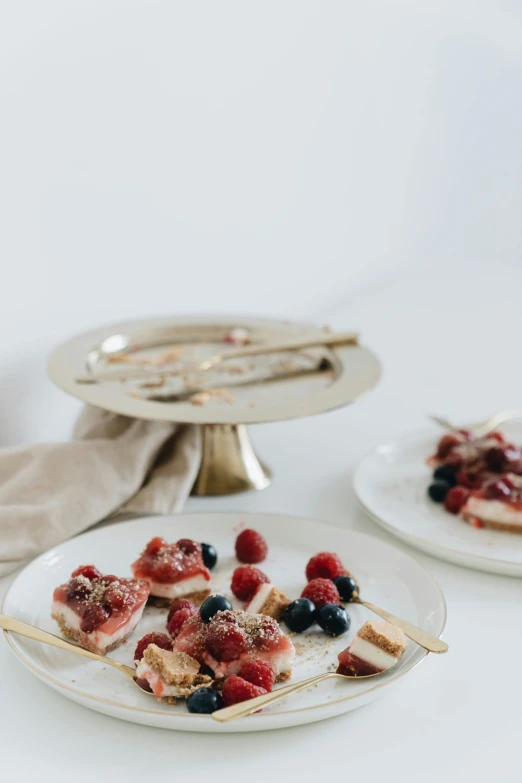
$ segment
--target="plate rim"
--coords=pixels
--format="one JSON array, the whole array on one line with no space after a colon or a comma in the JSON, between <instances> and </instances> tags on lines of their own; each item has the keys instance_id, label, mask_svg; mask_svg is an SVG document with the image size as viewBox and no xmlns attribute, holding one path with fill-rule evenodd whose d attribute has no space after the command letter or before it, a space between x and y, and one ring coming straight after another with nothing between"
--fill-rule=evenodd
<instances>
[{"instance_id":1,"label":"plate rim","mask_svg":"<svg viewBox=\"0 0 522 783\"><path fill-rule=\"evenodd\" d=\"M420 569L432 584L438 595L442 612L441 628L438 632L438 639L443 634L447 621L447 606L444 594L437 580L427 568L408 553L388 542L366 533L350 528L344 528L322 519L269 512L225 511L201 512L196 511L152 516L145 515L122 523L112 523L117 525L138 523L146 519L173 518L187 516L212 517L224 515L246 517L257 516L306 522L327 526L362 539L376 540L386 548L398 551L402 556L411 561ZM50 687L59 692L63 690L85 699L133 713L155 714L163 717L189 718L211 720L210 716L174 712L168 716L164 711L130 705L96 696L63 683L33 664L17 645L9 631L2 631L14 656L39 679L51 683ZM426 660L429 652L420 648L420 656L402 671L391 678L375 685L362 693L352 694L337 700L335 705L372 694L386 687L391 687L399 682L405 676ZM0 605L0 613L4 612L5 605L13 589L28 567L43 559L51 552L73 540L67 539L42 553L24 566L8 588ZM281 711L275 714L261 712L255 716L256 719L265 718L272 719L334 706L331 702L325 702L295 709ZM73 539L75 540L99 531L95 530L88 530Z\"/></svg>"},{"instance_id":2,"label":"plate rim","mask_svg":"<svg viewBox=\"0 0 522 783\"><path fill-rule=\"evenodd\" d=\"M487 572L517 578L522 577L522 563L459 550L412 533L402 531L386 520L369 507L360 494L359 482L362 482L361 475L364 467L371 459L379 456L378 451L382 449L397 448L398 445L404 445L408 442L415 442L416 434L412 433L394 441L379 443L367 453L358 463L352 476L352 485L359 504L368 516L397 539L405 542L420 551L444 561L472 569L484 571L484 568L480 569L480 563L502 566L518 571L518 573L508 573L507 570L497 571L488 570ZM432 430L425 429L416 431L418 439L423 433L427 436ZM477 561L475 565L462 563L464 560ZM439 552L429 549L429 547L435 547ZM451 554L459 558L459 562L454 558Z\"/></svg>"},{"instance_id":3,"label":"plate rim","mask_svg":"<svg viewBox=\"0 0 522 783\"><path fill-rule=\"evenodd\" d=\"M223 424L230 425L266 423L290 420L327 412L352 404L375 387L382 376L381 363L375 352L363 344L332 348L343 369L338 379L342 385L336 384L307 396L310 403L301 408L296 403L296 397L266 406L267 412L263 414L261 406L240 409L234 416L232 408L207 408L186 403L167 403L144 399L138 400L122 393L109 392L103 385L81 385L74 382L75 375L82 372L81 368L67 369L72 361L69 352L79 349L78 344L87 339L96 345L115 332L150 328L211 326L231 328L239 324L260 329L286 329L292 335L292 329L304 330L302 334L322 334L321 326L301 321L236 314L232 316L224 314L185 315L181 314L138 318L113 322L75 334L54 347L48 356L46 366L48 376L55 385L76 399L115 413L151 421L169 421L187 424ZM358 351L359 362L364 356L367 366L363 371L347 372L346 362L338 352L344 350ZM355 388L347 395L349 384L355 384ZM357 380L360 375L365 383Z\"/></svg>"}]
</instances>

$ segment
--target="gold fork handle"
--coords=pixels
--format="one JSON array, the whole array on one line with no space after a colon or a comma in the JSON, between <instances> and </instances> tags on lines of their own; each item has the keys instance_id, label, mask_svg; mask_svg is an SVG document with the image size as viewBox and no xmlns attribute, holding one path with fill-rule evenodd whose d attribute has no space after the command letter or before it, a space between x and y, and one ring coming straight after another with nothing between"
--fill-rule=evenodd
<instances>
[{"instance_id":1,"label":"gold fork handle","mask_svg":"<svg viewBox=\"0 0 522 783\"><path fill-rule=\"evenodd\" d=\"M425 649L434 653L444 653L448 651L449 647L445 642L402 619L397 617L377 606L369 602L359 600L357 602L369 609L390 623L400 628L404 633L408 637Z\"/></svg>"},{"instance_id":2,"label":"gold fork handle","mask_svg":"<svg viewBox=\"0 0 522 783\"><path fill-rule=\"evenodd\" d=\"M218 722L227 722L238 718L245 717L289 695L293 694L331 678L342 677L334 672L328 672L308 679L303 681L279 688L274 691L214 712L211 717Z\"/></svg>"},{"instance_id":3,"label":"gold fork handle","mask_svg":"<svg viewBox=\"0 0 522 783\"><path fill-rule=\"evenodd\" d=\"M4 615L0 615L0 628L55 647L101 662L113 665L119 663L108 658L91 652L83 648L66 641L58 636L44 631L22 621ZM117 664L116 668L120 668Z\"/></svg>"},{"instance_id":4,"label":"gold fork handle","mask_svg":"<svg viewBox=\"0 0 522 783\"><path fill-rule=\"evenodd\" d=\"M358 333L354 332L338 332L340 333L324 334L315 337L303 338L296 338L283 341L263 344L254 344L231 350L225 353L222 353L215 357L216 362L226 359L239 358L270 353L296 350L309 347L336 346L355 344L358 342Z\"/></svg>"}]
</instances>

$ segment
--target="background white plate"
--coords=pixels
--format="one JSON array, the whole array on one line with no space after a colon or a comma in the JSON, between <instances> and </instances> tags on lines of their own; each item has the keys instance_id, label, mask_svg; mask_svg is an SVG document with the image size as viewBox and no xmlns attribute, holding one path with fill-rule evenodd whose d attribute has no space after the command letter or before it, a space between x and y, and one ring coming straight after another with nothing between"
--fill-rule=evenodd
<instances>
[{"instance_id":1,"label":"background white plate","mask_svg":"<svg viewBox=\"0 0 522 783\"><path fill-rule=\"evenodd\" d=\"M28 565L12 585L4 601L3 612L53 632L58 631L49 614L53 588L65 580L78 564L94 562L102 571L125 575L129 574L129 565L153 534L172 540L185 536L215 544L221 558L213 574L214 590L229 593L230 576L237 563L233 554L234 540L242 524L253 527L265 535L269 545L269 557L261 566L274 582L291 597L299 597L305 583L304 570L308 557L321 550L337 551L349 569L357 575L365 597L438 636L443 630L446 613L444 598L436 582L419 564L400 551L374 538L310 520L272 515L256 514L221 513L152 517L112 525L77 537L49 551ZM154 701L151 697L142 694L115 670L12 634L6 634L13 651L34 674L63 695L89 708L132 722L172 729L231 732L263 730L297 725L333 716L366 704L385 693L428 654L411 642L401 662L387 675L357 683L332 681L287 699L255 716L226 724L218 724L209 717L188 714L183 701L174 708ZM294 669L294 681L326 670L370 614L363 607L349 608L352 624L350 632L338 639L331 639L317 630L293 638L300 655ZM112 653L114 657L131 665L136 642L145 633L153 629L164 630L166 611L147 607L144 618L128 644Z\"/></svg>"},{"instance_id":2,"label":"background white plate","mask_svg":"<svg viewBox=\"0 0 522 783\"><path fill-rule=\"evenodd\" d=\"M426 458L435 451L436 442L441 435L441 429L431 429L379 447L359 464L354 477L355 491L364 508L384 528L409 544L429 554L459 565L488 572L522 577L522 535L475 528L444 510L443 506L435 503L426 494L431 478L431 470L425 463ZM501 428L516 443L522 443L522 423L514 422Z\"/></svg>"}]
</instances>

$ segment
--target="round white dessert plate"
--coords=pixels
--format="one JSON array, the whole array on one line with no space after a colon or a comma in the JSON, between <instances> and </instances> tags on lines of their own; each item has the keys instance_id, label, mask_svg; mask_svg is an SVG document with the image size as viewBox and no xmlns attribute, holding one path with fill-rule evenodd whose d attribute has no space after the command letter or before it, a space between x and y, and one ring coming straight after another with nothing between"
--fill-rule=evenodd
<instances>
[{"instance_id":1,"label":"round white dessert plate","mask_svg":"<svg viewBox=\"0 0 522 783\"><path fill-rule=\"evenodd\" d=\"M431 555L455 564L491 573L522 577L522 535L475 528L459 518L445 511L443 506L432 501L427 494L432 471L426 464L426 458L434 452L442 430L433 428L378 447L359 464L354 477L354 485L359 501L374 520L391 533L412 546ZM522 443L522 424L514 422L501 428L515 443Z\"/></svg>"},{"instance_id":2,"label":"round white dessert plate","mask_svg":"<svg viewBox=\"0 0 522 783\"><path fill-rule=\"evenodd\" d=\"M29 564L13 583L4 600L3 613L56 633L58 629L49 614L53 589L68 578L72 570L81 563L94 563L102 572L129 575L129 566L152 536L159 535L172 542L184 536L214 544L219 552L219 562L213 572L213 591L230 595L230 578L238 562L234 556L234 540L242 526L252 527L264 534L269 546L269 556L260 566L275 584L292 598L299 596L305 584L304 570L307 560L320 550L338 551L345 564L359 579L363 597L439 636L445 624L446 610L443 594L434 579L408 555L375 538L312 520L265 514L243 514L235 513L189 514L146 518L113 524L82 535L52 549ZM424 650L410 641L403 657L393 670L377 677L358 681L330 681L286 699L256 715L224 724L218 723L209 716L189 714L183 700L174 707L158 702L138 689L115 669L10 633L5 634L14 653L33 674L64 696L84 706L117 718L166 729L209 732L230 732L253 731L288 727L328 718L362 706L387 693L428 655ZM317 628L293 638L297 653L292 680L297 681L335 667L338 653L347 646L357 630L371 615L363 606L348 607L351 618L350 632L336 639L328 637ZM134 648L139 638L152 630L165 631L166 610L147 607L143 618L130 640L110 655L132 666ZM437 662L433 655L434 676Z\"/></svg>"}]
</instances>

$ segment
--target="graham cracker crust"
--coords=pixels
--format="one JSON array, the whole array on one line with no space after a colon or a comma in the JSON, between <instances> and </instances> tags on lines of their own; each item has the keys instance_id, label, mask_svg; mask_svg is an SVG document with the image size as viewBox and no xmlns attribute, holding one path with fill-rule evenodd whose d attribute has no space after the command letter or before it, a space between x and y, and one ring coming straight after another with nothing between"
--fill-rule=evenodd
<instances>
[{"instance_id":1,"label":"graham cracker crust","mask_svg":"<svg viewBox=\"0 0 522 783\"><path fill-rule=\"evenodd\" d=\"M258 613L266 615L271 617L278 621L282 620L285 611L291 600L276 587L273 587L267 599L260 609Z\"/></svg>"},{"instance_id":2,"label":"graham cracker crust","mask_svg":"<svg viewBox=\"0 0 522 783\"><path fill-rule=\"evenodd\" d=\"M107 647L103 648L99 647L89 640L88 635L79 630L73 629L68 626L63 614L52 614L51 616L57 623L63 636L76 642L83 648L96 654L103 655L117 648L127 640L127 635L120 638Z\"/></svg>"},{"instance_id":3,"label":"graham cracker crust","mask_svg":"<svg viewBox=\"0 0 522 783\"><path fill-rule=\"evenodd\" d=\"M144 660L152 669L158 673L166 685L173 686L179 689L178 698L186 698L199 688L211 685L211 678L207 675L200 673L200 663L186 653L163 650L154 644L150 644L144 651ZM164 701L175 704L176 697L164 697Z\"/></svg>"},{"instance_id":4,"label":"graham cracker crust","mask_svg":"<svg viewBox=\"0 0 522 783\"><path fill-rule=\"evenodd\" d=\"M210 587L209 589L198 591L180 596L178 598L188 599L197 606L201 605L211 594ZM166 598L149 595L148 604L163 608L169 608L175 599Z\"/></svg>"},{"instance_id":5,"label":"graham cracker crust","mask_svg":"<svg viewBox=\"0 0 522 783\"><path fill-rule=\"evenodd\" d=\"M480 526L486 529L490 529L504 532L522 535L522 525L509 524L485 520L477 517L462 517L470 525L474 526L472 520L476 519L480 522Z\"/></svg>"},{"instance_id":6,"label":"graham cracker crust","mask_svg":"<svg viewBox=\"0 0 522 783\"><path fill-rule=\"evenodd\" d=\"M366 622L357 633L360 638L373 644L398 659L404 651L406 643L406 639L402 630L391 624L382 620L371 620Z\"/></svg>"}]
</instances>

